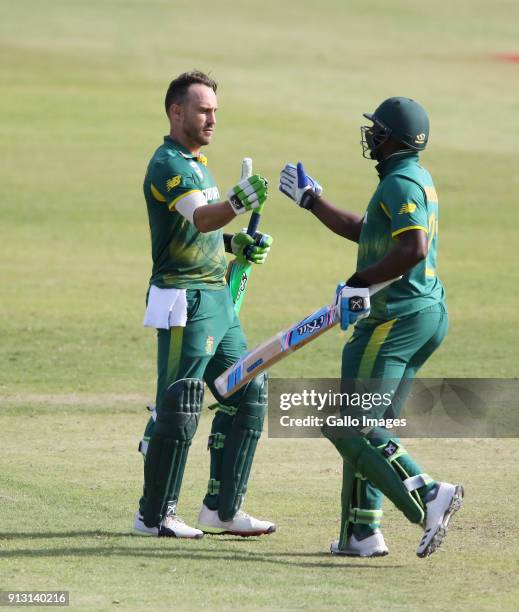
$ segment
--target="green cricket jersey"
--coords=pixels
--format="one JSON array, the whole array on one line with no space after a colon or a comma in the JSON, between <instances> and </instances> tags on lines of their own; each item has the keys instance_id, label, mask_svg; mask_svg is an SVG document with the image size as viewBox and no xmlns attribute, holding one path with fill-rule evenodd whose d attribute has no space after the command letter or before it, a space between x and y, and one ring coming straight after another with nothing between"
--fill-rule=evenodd
<instances>
[{"instance_id":1,"label":"green cricket jersey","mask_svg":"<svg viewBox=\"0 0 519 612\"><path fill-rule=\"evenodd\" d=\"M438 198L431 176L428 171L419 165L418 154L414 153L393 155L376 166L380 179L379 185L370 201L364 217L359 242L357 265L357 271L374 264L384 257L395 245L399 235L408 230L419 229L425 231L428 236L428 254L426 259L414 266L403 278L372 297L370 317L378 319L390 319L410 314L442 301L444 297L444 289L436 273L436 265L438 230Z\"/></svg>"},{"instance_id":2,"label":"green cricket jersey","mask_svg":"<svg viewBox=\"0 0 519 612\"><path fill-rule=\"evenodd\" d=\"M195 191L201 191L209 204L220 199L219 192L207 167L207 160L203 155L196 156L166 135L163 144L156 150L149 163L143 186L147 206L151 235L153 267L150 283L160 288L218 289L226 284L225 277L227 266L224 247L222 230L205 233L199 232L196 227L175 210L176 203L188 194Z\"/></svg>"}]
</instances>

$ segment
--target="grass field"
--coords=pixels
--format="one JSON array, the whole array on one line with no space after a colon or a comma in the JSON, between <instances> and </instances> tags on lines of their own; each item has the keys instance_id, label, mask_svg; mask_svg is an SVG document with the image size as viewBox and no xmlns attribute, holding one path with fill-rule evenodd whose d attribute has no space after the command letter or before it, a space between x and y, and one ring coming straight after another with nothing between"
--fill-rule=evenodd
<instances>
[{"instance_id":1,"label":"grass field","mask_svg":"<svg viewBox=\"0 0 519 612\"><path fill-rule=\"evenodd\" d=\"M328 233L276 191L277 175L286 161L302 159L333 201L361 213L377 181L371 163L360 158L359 129L363 114L391 95L409 95L420 101L431 114L431 144L423 159L435 178L441 204L439 272L447 290L451 324L448 339L422 372L431 377L517 377L519 271L516 262L519 106L519 64L500 61L496 54L518 52L519 5L513 0L421 3L410 0L263 2L186 2L119 0L0 0L0 139L1 265L0 424L2 455L0 475L0 589L70 589L72 606L106 609L115 606L140 609L259 608L515 610L517 599L517 508L508 486L518 479L517 440L413 440L408 443L431 474L466 484L467 500L441 553L423 562L413 555L420 535L388 505L384 528L392 555L376 561L336 560L325 553L338 528L340 479L338 455L323 440L263 440L260 445L246 509L277 521L280 533L253 541L207 538L199 542L169 542L133 539L128 534L141 483L142 460L134 450L146 419L143 408L154 396L154 335L141 327L150 260L147 222L141 187L145 164L167 130L162 103L170 78L193 67L211 72L220 84L217 134L206 154L222 192L237 180L241 158L248 154L273 185L262 225L276 240L267 267L254 272L241 315L250 346L328 301L337 282L352 273L356 249ZM337 376L343 334L331 332L306 349L275 366L272 376ZM181 502L184 518L194 520L207 479L206 414L190 456Z\"/></svg>"}]
</instances>

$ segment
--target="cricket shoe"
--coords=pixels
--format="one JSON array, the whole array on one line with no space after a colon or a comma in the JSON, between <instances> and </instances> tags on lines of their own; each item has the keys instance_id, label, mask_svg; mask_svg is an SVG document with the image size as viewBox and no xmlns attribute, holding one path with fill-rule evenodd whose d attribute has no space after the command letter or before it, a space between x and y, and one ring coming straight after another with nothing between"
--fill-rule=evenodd
<instances>
[{"instance_id":1,"label":"cricket shoe","mask_svg":"<svg viewBox=\"0 0 519 612\"><path fill-rule=\"evenodd\" d=\"M349 537L345 549L339 549L339 540L334 540L330 546L330 552L334 555L338 555L356 557L378 557L388 555L389 551L386 545L381 531L377 529L373 534L365 538L358 540L354 534Z\"/></svg>"},{"instance_id":2,"label":"cricket shoe","mask_svg":"<svg viewBox=\"0 0 519 612\"><path fill-rule=\"evenodd\" d=\"M439 482L437 486L427 495L431 497L428 502L425 498L425 510L424 533L417 550L417 556L422 558L430 555L436 551L442 543L447 533L449 522L455 512L460 509L463 501L464 491L462 485L454 485L447 483Z\"/></svg>"},{"instance_id":3,"label":"cricket shoe","mask_svg":"<svg viewBox=\"0 0 519 612\"><path fill-rule=\"evenodd\" d=\"M149 527L145 525L141 514L137 511L134 521L134 534L142 536L169 537L181 538L198 539L203 538L203 532L198 529L189 526L180 518L173 514L166 515L158 527Z\"/></svg>"},{"instance_id":4,"label":"cricket shoe","mask_svg":"<svg viewBox=\"0 0 519 612\"><path fill-rule=\"evenodd\" d=\"M203 532L218 535L230 534L243 537L258 536L266 534L270 534L276 531L276 525L270 522L259 520L240 510L236 514L232 520L226 521L221 521L216 510L211 510L203 504L198 519L198 526Z\"/></svg>"}]
</instances>

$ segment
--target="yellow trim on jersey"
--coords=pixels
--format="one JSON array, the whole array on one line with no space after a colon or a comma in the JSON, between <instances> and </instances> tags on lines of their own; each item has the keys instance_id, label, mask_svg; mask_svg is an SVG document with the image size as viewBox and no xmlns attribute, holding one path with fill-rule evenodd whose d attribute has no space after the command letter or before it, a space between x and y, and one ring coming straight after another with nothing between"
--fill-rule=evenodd
<instances>
[{"instance_id":1,"label":"yellow trim on jersey","mask_svg":"<svg viewBox=\"0 0 519 612\"><path fill-rule=\"evenodd\" d=\"M201 191L197 189L193 189L182 194L176 198L168 205L168 210L172 211L177 203L179 201L191 193L199 192Z\"/></svg>"},{"instance_id":2,"label":"yellow trim on jersey","mask_svg":"<svg viewBox=\"0 0 519 612\"><path fill-rule=\"evenodd\" d=\"M428 229L422 226L417 225L413 226L410 226L397 230L391 234L393 238L406 231L418 229L423 230L427 235L428 233Z\"/></svg>"},{"instance_id":3,"label":"yellow trim on jersey","mask_svg":"<svg viewBox=\"0 0 519 612\"><path fill-rule=\"evenodd\" d=\"M381 201L380 204L381 207L384 212L389 219L391 219L391 214L385 204Z\"/></svg>"},{"instance_id":4,"label":"yellow trim on jersey","mask_svg":"<svg viewBox=\"0 0 519 612\"><path fill-rule=\"evenodd\" d=\"M435 188L431 186L427 187L423 187L424 190L428 201L433 202L438 202L438 196Z\"/></svg>"},{"instance_id":5,"label":"yellow trim on jersey","mask_svg":"<svg viewBox=\"0 0 519 612\"><path fill-rule=\"evenodd\" d=\"M429 216L428 225L428 231L429 235L428 242L428 246L430 247L434 238L438 231L438 223L434 213L430 213L432 214Z\"/></svg>"},{"instance_id":6,"label":"yellow trim on jersey","mask_svg":"<svg viewBox=\"0 0 519 612\"><path fill-rule=\"evenodd\" d=\"M429 277L435 277L436 275L436 273L434 269L430 268L426 268L425 273L426 276Z\"/></svg>"},{"instance_id":7,"label":"yellow trim on jersey","mask_svg":"<svg viewBox=\"0 0 519 612\"><path fill-rule=\"evenodd\" d=\"M165 203L166 199L158 190L152 183L150 187L152 194L155 198L157 201Z\"/></svg>"}]
</instances>

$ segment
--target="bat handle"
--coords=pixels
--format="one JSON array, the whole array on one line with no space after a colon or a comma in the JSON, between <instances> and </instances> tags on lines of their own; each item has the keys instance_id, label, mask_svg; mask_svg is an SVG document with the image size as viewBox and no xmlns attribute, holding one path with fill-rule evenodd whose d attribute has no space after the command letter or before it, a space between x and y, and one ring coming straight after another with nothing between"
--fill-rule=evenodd
<instances>
[{"instance_id":1,"label":"bat handle","mask_svg":"<svg viewBox=\"0 0 519 612\"><path fill-rule=\"evenodd\" d=\"M258 228L261 215L257 212L252 212L247 229L247 234L253 238ZM251 254L252 248L256 245L252 244L247 247L244 252L245 257L248 259Z\"/></svg>"},{"instance_id":2,"label":"bat handle","mask_svg":"<svg viewBox=\"0 0 519 612\"><path fill-rule=\"evenodd\" d=\"M262 209L261 205L258 210L253 212L251 215L247 229L247 234L253 238L258 228ZM252 158L247 157L242 160L241 178L244 179L252 175L252 169L253 163ZM250 256L252 248L255 245L251 245L245 249L244 254L247 258Z\"/></svg>"},{"instance_id":3,"label":"bat handle","mask_svg":"<svg viewBox=\"0 0 519 612\"><path fill-rule=\"evenodd\" d=\"M247 234L250 236L254 236L258 228L261 216L261 213L257 212L252 212L247 229Z\"/></svg>"},{"instance_id":4,"label":"bat handle","mask_svg":"<svg viewBox=\"0 0 519 612\"><path fill-rule=\"evenodd\" d=\"M374 295L375 294L389 285L394 282L401 279L402 277L403 276L399 276L399 277L386 281L379 283L374 284L369 287L369 291L370 295Z\"/></svg>"}]
</instances>

